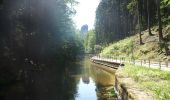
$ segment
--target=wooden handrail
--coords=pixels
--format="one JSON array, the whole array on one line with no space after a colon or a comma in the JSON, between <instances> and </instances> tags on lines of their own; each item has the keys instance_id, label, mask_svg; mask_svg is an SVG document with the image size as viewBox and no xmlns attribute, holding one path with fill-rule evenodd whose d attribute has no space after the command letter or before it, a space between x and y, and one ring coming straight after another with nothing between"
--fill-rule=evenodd
<instances>
[{"instance_id":1,"label":"wooden handrail","mask_svg":"<svg viewBox=\"0 0 170 100\"><path fill-rule=\"evenodd\" d=\"M160 70L162 67L166 67L170 68L169 64L170 66L170 60L166 60L158 59L154 60L156 59L128 59L125 57L119 57L111 56L113 57L109 56L108 57L96 56L100 59L105 59L113 61L115 60L117 63L119 61L121 63L127 62L135 64L139 64L139 62L141 66L146 65L148 65L149 69L152 65L153 66L159 65L156 67L159 67Z\"/></svg>"}]
</instances>

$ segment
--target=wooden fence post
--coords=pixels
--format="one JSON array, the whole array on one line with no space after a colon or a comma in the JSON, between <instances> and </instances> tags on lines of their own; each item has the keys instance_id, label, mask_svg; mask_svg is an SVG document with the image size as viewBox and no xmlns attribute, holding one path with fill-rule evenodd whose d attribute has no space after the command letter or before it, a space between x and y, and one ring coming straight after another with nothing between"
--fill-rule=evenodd
<instances>
[{"instance_id":1,"label":"wooden fence post","mask_svg":"<svg viewBox=\"0 0 170 100\"><path fill-rule=\"evenodd\" d=\"M141 67L142 65L142 59L141 61Z\"/></svg>"},{"instance_id":2,"label":"wooden fence post","mask_svg":"<svg viewBox=\"0 0 170 100\"><path fill-rule=\"evenodd\" d=\"M150 58L149 60L149 69L150 67Z\"/></svg>"},{"instance_id":3,"label":"wooden fence post","mask_svg":"<svg viewBox=\"0 0 170 100\"><path fill-rule=\"evenodd\" d=\"M168 67L168 59L166 62L166 67Z\"/></svg>"},{"instance_id":4,"label":"wooden fence post","mask_svg":"<svg viewBox=\"0 0 170 100\"><path fill-rule=\"evenodd\" d=\"M159 60L159 66L161 70L161 60Z\"/></svg>"}]
</instances>

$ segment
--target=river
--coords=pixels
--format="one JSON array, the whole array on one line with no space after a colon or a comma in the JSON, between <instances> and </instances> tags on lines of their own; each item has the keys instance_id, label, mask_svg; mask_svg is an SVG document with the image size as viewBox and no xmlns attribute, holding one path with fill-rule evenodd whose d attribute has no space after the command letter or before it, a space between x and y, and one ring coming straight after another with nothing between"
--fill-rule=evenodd
<instances>
[{"instance_id":1,"label":"river","mask_svg":"<svg viewBox=\"0 0 170 100\"><path fill-rule=\"evenodd\" d=\"M101 66L99 65L94 64L89 60L90 59L86 57L81 61L77 63L78 65L76 68L79 73L75 74L72 74L72 77L77 81L76 86L77 94L76 92L75 100L99 100L97 99L104 100L113 100L115 96L114 93L113 89L114 85L115 78L114 73L115 73L114 71L110 72L108 72L99 67ZM74 67L76 66L72 66ZM74 70L73 72L75 72Z\"/></svg>"},{"instance_id":2,"label":"river","mask_svg":"<svg viewBox=\"0 0 170 100\"><path fill-rule=\"evenodd\" d=\"M100 66L93 63L89 60L89 57L86 57L80 61L75 62L70 64L67 64L65 69L61 72L60 70L55 68L51 70L47 70L49 69L48 67L45 71L39 72L31 72L30 78L26 81L19 81L11 85L9 85L5 88L0 88L0 100L113 100L115 99L114 88L113 90L114 85L115 77L114 75L115 71L109 72L106 71L101 68L100 67Z\"/></svg>"}]
</instances>

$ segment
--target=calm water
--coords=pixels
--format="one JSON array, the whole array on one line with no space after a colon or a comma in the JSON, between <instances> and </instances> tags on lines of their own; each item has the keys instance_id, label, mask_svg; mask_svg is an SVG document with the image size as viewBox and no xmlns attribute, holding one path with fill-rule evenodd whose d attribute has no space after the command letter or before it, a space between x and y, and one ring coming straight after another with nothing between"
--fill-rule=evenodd
<instances>
[{"instance_id":1,"label":"calm water","mask_svg":"<svg viewBox=\"0 0 170 100\"><path fill-rule=\"evenodd\" d=\"M115 97L108 93L115 92L113 91L114 81L114 72L112 73L106 71L100 68L99 65L94 64L90 62L88 58L86 58L77 64L80 66L76 66L78 70L75 70L81 73L76 74L72 74L72 77L77 81L78 81L76 85L77 89L77 92L75 98L77 100L94 100L101 99L101 100L105 99L109 100L107 99L113 100L114 98Z\"/></svg>"},{"instance_id":2,"label":"calm water","mask_svg":"<svg viewBox=\"0 0 170 100\"><path fill-rule=\"evenodd\" d=\"M114 72L110 73L103 70L99 68L99 66L94 64L89 61L89 58L84 58L83 60L70 64L67 65L66 68L62 69L58 69L59 67L52 67L44 69L44 71L37 71L27 70L27 72L22 73L27 76L25 81L18 81L13 83L6 86L0 86L0 100L114 100L113 90L114 80Z\"/></svg>"}]
</instances>

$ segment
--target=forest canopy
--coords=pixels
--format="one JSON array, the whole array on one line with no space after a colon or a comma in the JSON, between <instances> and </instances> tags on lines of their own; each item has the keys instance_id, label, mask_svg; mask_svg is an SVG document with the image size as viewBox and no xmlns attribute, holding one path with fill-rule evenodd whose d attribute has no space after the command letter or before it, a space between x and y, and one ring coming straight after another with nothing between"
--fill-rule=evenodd
<instances>
[{"instance_id":1,"label":"forest canopy","mask_svg":"<svg viewBox=\"0 0 170 100\"><path fill-rule=\"evenodd\" d=\"M75 4L76 2L72 0L29 0L1 0L0 15L0 28L1 26L0 33L0 50L1 68L8 68L15 72L16 72L20 69L24 69L24 65L29 64L33 66L40 66L45 64L49 64L60 63L67 61L74 60L78 52L79 48L77 41L75 37L75 28L71 17L74 13L74 9L70 8L67 4Z\"/></svg>"}]
</instances>

